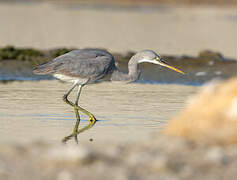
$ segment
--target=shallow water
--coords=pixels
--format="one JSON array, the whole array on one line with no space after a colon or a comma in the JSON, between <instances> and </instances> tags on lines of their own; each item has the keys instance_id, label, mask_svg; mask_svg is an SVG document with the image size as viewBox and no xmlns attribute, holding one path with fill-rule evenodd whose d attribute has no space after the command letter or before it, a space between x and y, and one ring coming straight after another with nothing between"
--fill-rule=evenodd
<instances>
[{"instance_id":1,"label":"shallow water","mask_svg":"<svg viewBox=\"0 0 237 180\"><path fill-rule=\"evenodd\" d=\"M94 142L99 141L120 141L124 142L149 140L150 134L162 129L169 119L173 117L177 113L182 110L188 97L196 92L198 88L194 86L174 85L142 84L132 83L134 84L126 84L103 82L104 83L89 85L83 88L80 100L81 106L92 112L96 117L99 120L93 128L79 135L79 142L88 141L92 138ZM62 102L62 96L71 85L59 82L55 80L47 81L33 81L15 82L4 84L0 84L0 132L1 134L0 143L27 142L37 139L56 143L60 142L63 137L70 134L75 123L75 118L73 108ZM88 124L87 117L82 115L80 127L84 126ZM71 100L76 96L72 95Z\"/></svg>"}]
</instances>

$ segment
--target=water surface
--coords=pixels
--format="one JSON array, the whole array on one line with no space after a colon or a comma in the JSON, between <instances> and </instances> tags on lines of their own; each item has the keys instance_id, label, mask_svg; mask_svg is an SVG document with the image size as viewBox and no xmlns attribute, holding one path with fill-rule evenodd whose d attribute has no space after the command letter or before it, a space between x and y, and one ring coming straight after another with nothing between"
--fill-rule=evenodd
<instances>
[{"instance_id":1,"label":"water surface","mask_svg":"<svg viewBox=\"0 0 237 180\"><path fill-rule=\"evenodd\" d=\"M98 84L89 85L83 88L80 100L80 104L85 108L93 113L99 121L96 124L92 129L91 129L79 135L79 142L88 141L92 138L94 142L99 141L120 141L124 142L149 140L150 134L162 129L169 119L182 110L188 97L196 92L198 87L193 86L177 85L171 84L167 85L151 84L141 84L137 83L127 84L103 82ZM1 134L0 143L23 142L28 142L36 139L59 143L63 137L70 134L75 123L75 118L73 109L62 101L62 96L71 85L54 80L47 80L43 81L31 81L15 82L4 84L0 84L0 132ZM82 115L81 127L88 124L86 116ZM74 94L69 98L74 99Z\"/></svg>"}]
</instances>

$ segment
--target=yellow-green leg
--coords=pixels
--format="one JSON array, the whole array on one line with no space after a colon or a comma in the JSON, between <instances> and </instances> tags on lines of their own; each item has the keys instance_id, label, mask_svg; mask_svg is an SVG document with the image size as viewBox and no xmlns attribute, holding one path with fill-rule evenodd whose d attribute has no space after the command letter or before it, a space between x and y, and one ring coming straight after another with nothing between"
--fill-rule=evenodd
<instances>
[{"instance_id":1,"label":"yellow-green leg","mask_svg":"<svg viewBox=\"0 0 237 180\"><path fill-rule=\"evenodd\" d=\"M77 144L78 144L78 136L77 138L78 134L78 129L80 121L80 116L78 111L75 107L74 110L74 111L76 115L76 118L77 120L72 133L71 135L65 137L62 141L65 143L70 139L73 137L74 137Z\"/></svg>"},{"instance_id":2,"label":"yellow-green leg","mask_svg":"<svg viewBox=\"0 0 237 180\"><path fill-rule=\"evenodd\" d=\"M71 135L67 136L62 140L64 143L73 137L75 138L76 143L78 143L77 133L79 124L80 122L80 116L78 111L74 106L74 111L76 115L76 118L77 120L73 130L73 133ZM72 106L75 105L70 101L68 100L68 96L77 85L77 83L74 83L71 89L69 89L69 90L63 97L63 101ZM77 96L77 100L76 103L78 103L79 96L78 98Z\"/></svg>"},{"instance_id":3,"label":"yellow-green leg","mask_svg":"<svg viewBox=\"0 0 237 180\"><path fill-rule=\"evenodd\" d=\"M63 97L64 102L65 102L70 105L74 107L74 111L76 115L77 120L73 130L73 133L70 135L65 137L63 140L64 143L73 137L74 137L76 142L78 143L78 140L77 135L82 132L89 129L96 123L96 119L93 114L79 106L78 104L79 98L81 91L82 85L78 85L79 87L78 86L77 98L75 104L68 100L68 96L71 92L76 86L78 84L74 84L72 87ZM81 128L79 131L78 129L80 121L80 116L78 111L80 111L85 114L89 116L87 117L90 117L89 121L90 121L89 125L85 126L87 127Z\"/></svg>"}]
</instances>

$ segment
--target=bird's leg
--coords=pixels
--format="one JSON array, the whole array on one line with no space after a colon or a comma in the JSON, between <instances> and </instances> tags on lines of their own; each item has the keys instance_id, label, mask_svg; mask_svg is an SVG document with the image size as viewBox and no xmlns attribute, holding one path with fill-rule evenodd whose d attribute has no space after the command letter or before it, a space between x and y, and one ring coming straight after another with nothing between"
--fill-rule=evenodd
<instances>
[{"instance_id":1,"label":"bird's leg","mask_svg":"<svg viewBox=\"0 0 237 180\"><path fill-rule=\"evenodd\" d=\"M77 85L78 85L76 81L71 88L72 89L70 89L64 94L63 99L64 102L74 107L74 104L70 101L68 100L68 96Z\"/></svg>"},{"instance_id":2,"label":"bird's leg","mask_svg":"<svg viewBox=\"0 0 237 180\"><path fill-rule=\"evenodd\" d=\"M74 111L76 115L76 118L77 120L72 133L71 135L65 137L62 141L65 143L70 139L73 137L74 137L77 144L78 144L78 137L77 137L79 133L78 134L78 129L80 121L80 116L78 111L74 106Z\"/></svg>"},{"instance_id":3,"label":"bird's leg","mask_svg":"<svg viewBox=\"0 0 237 180\"><path fill-rule=\"evenodd\" d=\"M89 125L83 128L78 131L78 128L80 120L78 121L77 122L74 129L74 133L77 133L78 134L90 128L95 124L96 120L96 119L93 114L84 109L78 105L78 103L81 91L82 85L79 85L78 90L77 97L74 108L75 112L78 112L78 110L82 112L90 117L90 118L89 122L90 121Z\"/></svg>"},{"instance_id":4,"label":"bird's leg","mask_svg":"<svg viewBox=\"0 0 237 180\"><path fill-rule=\"evenodd\" d=\"M70 105L74 107L74 109L76 116L77 120L72 134L64 138L63 141L64 143L73 137L75 137L76 142L78 143L77 135L90 128L96 123L96 119L93 114L83 108L78 105L79 98L81 91L82 85L79 85L77 94L77 98L75 104L67 99L68 96L75 87L78 84L72 86L72 87L63 97L64 102L65 102ZM90 120L89 118L90 124L85 127L79 130L78 129L80 121L79 111L80 111L88 116L89 116Z\"/></svg>"},{"instance_id":5,"label":"bird's leg","mask_svg":"<svg viewBox=\"0 0 237 180\"><path fill-rule=\"evenodd\" d=\"M78 105L76 108L80 111L87 115L90 119L89 118L90 124L89 124L91 128L94 124L95 124L96 120L95 116L91 113L88 111L84 109Z\"/></svg>"},{"instance_id":6,"label":"bird's leg","mask_svg":"<svg viewBox=\"0 0 237 180\"><path fill-rule=\"evenodd\" d=\"M78 140L77 136L79 133L78 134L78 129L80 121L80 117L78 109L76 108L78 105L78 103L81 91L82 85L79 85L78 87L77 96L74 107L74 111L76 115L76 118L77 120L73 130L73 134L75 138L75 140L78 144Z\"/></svg>"},{"instance_id":7,"label":"bird's leg","mask_svg":"<svg viewBox=\"0 0 237 180\"><path fill-rule=\"evenodd\" d=\"M77 83L75 82L72 87L72 88L67 91L67 92L63 97L63 101L68 104L74 107L74 109L76 116L77 119L76 124L74 128L73 133L71 135L67 136L62 140L64 143L70 139L74 136L75 138L75 140L78 144L77 133L80 120L79 112L78 111L75 107L76 106L74 105L77 104L78 104L78 103L80 92L78 96L77 95L76 103L72 103L72 102L68 100L68 96L77 85ZM80 90L80 86L79 84L79 88Z\"/></svg>"},{"instance_id":8,"label":"bird's leg","mask_svg":"<svg viewBox=\"0 0 237 180\"><path fill-rule=\"evenodd\" d=\"M78 144L78 137L77 137L79 133L78 132L78 128L80 121L80 116L78 111L75 107L74 110L74 111L76 115L76 118L77 120L73 130L73 133L70 135L65 137L62 141L65 143L70 139L73 137L74 137L77 144Z\"/></svg>"},{"instance_id":9,"label":"bird's leg","mask_svg":"<svg viewBox=\"0 0 237 180\"><path fill-rule=\"evenodd\" d=\"M89 118L90 124L89 124L91 128L94 124L95 124L96 120L95 116L91 113L78 105L79 97L81 92L82 86L83 85L79 85L78 88L78 90L76 102L75 104L68 100L67 97L70 93L75 87L74 86L64 95L63 100L68 104L74 107L74 110L77 116L77 111L75 110L78 110L87 115L90 119ZM77 129L79 125L79 121L77 126L77 122L75 128L77 127ZM79 117L79 114L78 115Z\"/></svg>"}]
</instances>

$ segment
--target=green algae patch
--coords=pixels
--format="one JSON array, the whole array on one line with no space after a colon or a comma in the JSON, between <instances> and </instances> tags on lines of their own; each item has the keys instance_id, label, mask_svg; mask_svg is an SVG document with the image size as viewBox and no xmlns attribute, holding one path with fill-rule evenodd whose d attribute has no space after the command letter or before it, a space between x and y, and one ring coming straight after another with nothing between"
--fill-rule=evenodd
<instances>
[{"instance_id":1,"label":"green algae patch","mask_svg":"<svg viewBox=\"0 0 237 180\"><path fill-rule=\"evenodd\" d=\"M71 48L61 48L49 50L44 51L31 48L17 48L13 46L7 46L5 47L0 48L0 60L14 60L25 61L29 61L37 59L38 60L47 59L51 59L69 52L75 49Z\"/></svg>"},{"instance_id":2,"label":"green algae patch","mask_svg":"<svg viewBox=\"0 0 237 180\"><path fill-rule=\"evenodd\" d=\"M16 48L13 46L7 46L0 49L0 60L19 60L24 61L33 60L35 58L43 57L43 53L37 50L30 48Z\"/></svg>"},{"instance_id":3,"label":"green algae patch","mask_svg":"<svg viewBox=\"0 0 237 180\"><path fill-rule=\"evenodd\" d=\"M12 46L6 46L1 48L0 49L0 62L12 61L16 62L17 61L22 62L20 61L28 62L27 65L29 67L34 67L40 64L45 63L53 59L58 56L62 55L75 49L69 48L60 48L49 50L38 50L31 48L19 48ZM25 66L25 63L23 63L21 64ZM17 62L18 66L20 65Z\"/></svg>"}]
</instances>

